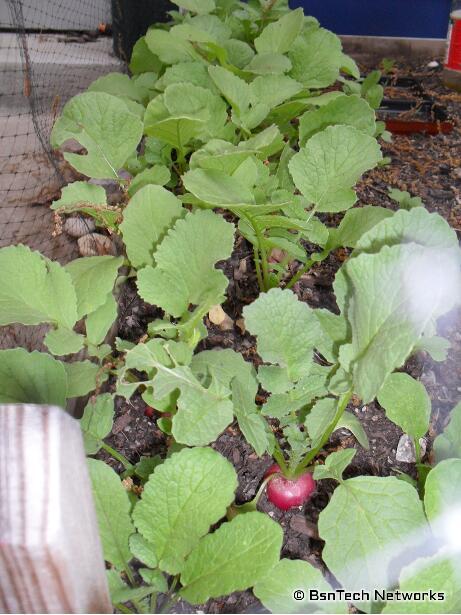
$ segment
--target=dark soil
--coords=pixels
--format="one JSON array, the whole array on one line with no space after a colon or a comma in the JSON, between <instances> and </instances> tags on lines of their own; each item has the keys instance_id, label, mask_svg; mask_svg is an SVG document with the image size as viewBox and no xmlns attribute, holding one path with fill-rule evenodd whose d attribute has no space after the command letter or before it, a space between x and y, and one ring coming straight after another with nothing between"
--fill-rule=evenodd
<instances>
[{"instance_id":1,"label":"dark soil","mask_svg":"<svg viewBox=\"0 0 461 615\"><path fill-rule=\"evenodd\" d=\"M413 195L422 197L427 209L441 214L457 232L461 233L461 135L459 113L461 106L461 97L441 85L441 69L429 69L423 65L412 70L410 75L420 78L425 89L433 95L435 100L446 105L454 124L454 131L448 135L429 136L425 135L394 136L392 144L383 143L383 155L391 157L391 163L368 173L358 187L359 205L372 204L397 209L396 205L387 195L389 187L407 190ZM367 475L387 476L402 471L415 476L414 464L396 462L396 450L402 431L388 420L377 403L363 405L355 399L349 408L358 416L370 440L370 450L364 450L347 430L335 431L326 451L349 447L357 448L357 454L346 472L346 476ZM450 410L461 397L461 312L457 311L444 318L440 325L440 334L448 338L452 345L447 361L437 364L425 352L412 357L405 367L406 371L424 383L432 400L433 416L427 439L429 461L431 443L447 422ZM252 263L252 254L247 243L240 237L230 260L221 265L229 279L228 298L223 308L235 323L231 330L223 330L207 321L209 335L199 348L232 348L241 353L247 361L258 362L253 338L246 334L241 320L242 308L256 298L258 291ZM334 481L320 481L314 495L304 507L283 512L275 508L263 496L259 508L279 522L284 530L283 557L303 559L323 569L322 544L317 532L317 521L320 512L327 504L335 487ZM127 402L117 397L117 417L108 443L122 453L132 462L137 462L142 455L166 454L165 436L156 426L155 418L144 417L145 404L139 396L135 396ZM268 456L259 459L242 437L236 426L232 424L213 446L232 462L238 474L239 484L236 498L238 502L247 501L253 497L271 460ZM312 307L325 307L336 310L332 284L335 272L347 256L347 251L339 250L300 279L294 289L300 298ZM146 331L147 323L160 315L137 297L134 287L128 286L122 298L119 322L119 337L137 342ZM250 592L238 592L226 598L210 601L201 607L201 612L216 613L265 612ZM195 608L180 603L176 608L181 612L196 612ZM397 69L399 76L408 75L408 67Z\"/></svg>"}]
</instances>

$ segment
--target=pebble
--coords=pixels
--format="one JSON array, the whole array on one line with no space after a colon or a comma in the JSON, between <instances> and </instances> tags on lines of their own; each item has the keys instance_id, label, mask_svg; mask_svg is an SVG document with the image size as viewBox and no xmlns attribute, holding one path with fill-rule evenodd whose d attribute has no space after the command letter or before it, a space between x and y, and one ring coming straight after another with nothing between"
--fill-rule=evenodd
<instances>
[{"instance_id":1,"label":"pebble","mask_svg":"<svg viewBox=\"0 0 461 615\"><path fill-rule=\"evenodd\" d=\"M439 66L439 62L434 60L432 61L430 61L427 65L427 67L432 68L437 68Z\"/></svg>"},{"instance_id":2,"label":"pebble","mask_svg":"<svg viewBox=\"0 0 461 615\"><path fill-rule=\"evenodd\" d=\"M79 238L77 243L81 256L115 255L116 253L114 245L109 237L96 233L89 233Z\"/></svg>"},{"instance_id":3,"label":"pebble","mask_svg":"<svg viewBox=\"0 0 461 615\"><path fill-rule=\"evenodd\" d=\"M416 456L414 447L413 442L411 438L408 434L403 434L400 439L397 447L396 454L396 461L408 463L416 463ZM426 449L426 441L424 438L420 438L419 442L421 451L421 456L425 455Z\"/></svg>"},{"instance_id":4,"label":"pebble","mask_svg":"<svg viewBox=\"0 0 461 615\"><path fill-rule=\"evenodd\" d=\"M95 229L95 224L93 220L89 218L85 218L81 216L72 216L67 218L64 224L64 230L68 235L72 237L79 238L89 233L92 233Z\"/></svg>"}]
</instances>

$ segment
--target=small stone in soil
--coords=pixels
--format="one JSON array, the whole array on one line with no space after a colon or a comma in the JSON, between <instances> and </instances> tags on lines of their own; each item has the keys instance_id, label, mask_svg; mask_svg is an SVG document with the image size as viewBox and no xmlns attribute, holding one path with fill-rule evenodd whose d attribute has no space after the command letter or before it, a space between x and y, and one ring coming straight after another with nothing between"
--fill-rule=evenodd
<instances>
[{"instance_id":1,"label":"small stone in soil","mask_svg":"<svg viewBox=\"0 0 461 615\"><path fill-rule=\"evenodd\" d=\"M396 456L396 461L408 463L416 463L416 456L413 442L409 435L403 434L400 439L397 447ZM419 440L421 456L425 455L426 449L426 441L423 437Z\"/></svg>"}]
</instances>

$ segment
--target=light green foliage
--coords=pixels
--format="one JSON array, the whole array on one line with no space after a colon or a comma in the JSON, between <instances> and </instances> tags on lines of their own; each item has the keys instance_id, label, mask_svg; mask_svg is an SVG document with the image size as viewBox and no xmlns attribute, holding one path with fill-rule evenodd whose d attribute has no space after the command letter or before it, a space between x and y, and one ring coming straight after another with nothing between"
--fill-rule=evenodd
<instances>
[{"instance_id":1,"label":"light green foliage","mask_svg":"<svg viewBox=\"0 0 461 615\"><path fill-rule=\"evenodd\" d=\"M107 200L106 193L103 187L83 181L77 181L67 185L62 188L60 199L53 201L50 208L54 210L62 209L66 212L74 211L78 205L78 209L83 210L85 205L107 205Z\"/></svg>"},{"instance_id":2,"label":"light green foliage","mask_svg":"<svg viewBox=\"0 0 461 615\"><path fill-rule=\"evenodd\" d=\"M67 376L67 396L69 399L87 394L96 387L96 380L100 366L90 361L86 360L69 363L65 363L64 366ZM107 374L100 374L99 382L102 383L107 379Z\"/></svg>"},{"instance_id":3,"label":"light green foliage","mask_svg":"<svg viewBox=\"0 0 461 615\"><path fill-rule=\"evenodd\" d=\"M0 351L0 403L23 403L52 404L64 408L67 395L67 377L64 364L49 355L35 351L28 353L23 347Z\"/></svg>"},{"instance_id":4,"label":"light green foliage","mask_svg":"<svg viewBox=\"0 0 461 615\"><path fill-rule=\"evenodd\" d=\"M141 562L150 568L156 568L158 564L158 561L154 551L153 545L148 542L141 534L137 533L131 535L129 541L129 547L133 556Z\"/></svg>"},{"instance_id":5,"label":"light green foliage","mask_svg":"<svg viewBox=\"0 0 461 615\"><path fill-rule=\"evenodd\" d=\"M336 398L323 398L316 402L316 403L310 411L306 418L305 423L309 436L312 441L312 447L317 446L328 427L332 422L336 414L338 402Z\"/></svg>"},{"instance_id":6,"label":"light green foliage","mask_svg":"<svg viewBox=\"0 0 461 615\"><path fill-rule=\"evenodd\" d=\"M183 212L182 204L172 193L160 186L148 185L138 190L132 198L124 211L123 221L120 227L126 247L128 257L131 263L135 267L151 264L153 260L153 253L158 243L175 221Z\"/></svg>"},{"instance_id":7,"label":"light green foliage","mask_svg":"<svg viewBox=\"0 0 461 615\"><path fill-rule=\"evenodd\" d=\"M57 356L61 356L78 352L84 347L84 336L76 333L72 329L60 328L55 329L51 329L45 337L44 342L51 353Z\"/></svg>"},{"instance_id":8,"label":"light green foliage","mask_svg":"<svg viewBox=\"0 0 461 615\"><path fill-rule=\"evenodd\" d=\"M122 99L126 99L142 103L148 94L145 88L140 87L135 81L125 74L119 73L110 73L93 81L88 88L88 91L93 92L104 92Z\"/></svg>"},{"instance_id":9,"label":"light green foliage","mask_svg":"<svg viewBox=\"0 0 461 615\"><path fill-rule=\"evenodd\" d=\"M393 373L387 378L378 395L378 400L380 404L384 409L388 418L401 427L404 432L418 439L424 435L428 429L431 411L431 401L423 384L415 380L407 374L403 373Z\"/></svg>"},{"instance_id":10,"label":"light green foliage","mask_svg":"<svg viewBox=\"0 0 461 615\"><path fill-rule=\"evenodd\" d=\"M261 54L266 53L277 53L282 54L288 52L292 44L301 31L303 27L304 14L302 8L288 12L278 20L267 25L261 34L253 41L257 52Z\"/></svg>"},{"instance_id":11,"label":"light green foliage","mask_svg":"<svg viewBox=\"0 0 461 615\"><path fill-rule=\"evenodd\" d=\"M189 11L202 15L207 14L213 11L216 5L214 0L174 0L174 4Z\"/></svg>"},{"instance_id":12,"label":"light green foliage","mask_svg":"<svg viewBox=\"0 0 461 615\"><path fill-rule=\"evenodd\" d=\"M184 560L208 531L210 526L218 521L224 516L227 506L232 502L237 483L236 474L231 464L218 453L209 448L185 449L172 456L156 468L145 486L141 500L135 507L133 518L139 532L153 547L160 568L171 574L176 574L184 569Z\"/></svg>"},{"instance_id":13,"label":"light green foliage","mask_svg":"<svg viewBox=\"0 0 461 615\"><path fill-rule=\"evenodd\" d=\"M270 612L275 613L299 614L314 613L348 613L348 608L345 602L310 601L306 598L300 601L293 598L294 590L317 590L321 592L333 591L331 587L324 578L320 570L316 568L306 561L298 560L281 559L264 578L256 583L253 591L256 596ZM330 455L328 459L334 456Z\"/></svg>"},{"instance_id":14,"label":"light green foliage","mask_svg":"<svg viewBox=\"0 0 461 615\"><path fill-rule=\"evenodd\" d=\"M421 197L411 197L410 193L406 191L402 191L397 189L389 189L389 197L398 203L402 209L409 210L415 207L419 207L423 206Z\"/></svg>"},{"instance_id":15,"label":"light green foliage","mask_svg":"<svg viewBox=\"0 0 461 615\"><path fill-rule=\"evenodd\" d=\"M131 197L144 186L152 184L162 186L170 182L171 176L169 169L163 165L155 165L151 168L149 168L142 171L132 179L128 192Z\"/></svg>"},{"instance_id":16,"label":"light green foliage","mask_svg":"<svg viewBox=\"0 0 461 615\"><path fill-rule=\"evenodd\" d=\"M369 443L367 435L361 424L360 420L351 412L346 411L342 415L337 424L335 430L340 429L346 429L350 431L355 437L359 443L363 448L368 449L369 447Z\"/></svg>"},{"instance_id":17,"label":"light green foliage","mask_svg":"<svg viewBox=\"0 0 461 615\"><path fill-rule=\"evenodd\" d=\"M112 324L116 321L118 309L116 299L111 291L107 296L105 303L100 306L88 315L86 321L86 332L88 341L93 345L97 346L103 342Z\"/></svg>"},{"instance_id":18,"label":"light green foliage","mask_svg":"<svg viewBox=\"0 0 461 615\"><path fill-rule=\"evenodd\" d=\"M356 449L343 449L345 450L336 451L329 454L326 459L324 465L316 465L313 476L315 480L320 480L330 478L334 479L339 482L343 482L343 472L353 459L356 453Z\"/></svg>"},{"instance_id":19,"label":"light green foliage","mask_svg":"<svg viewBox=\"0 0 461 615\"><path fill-rule=\"evenodd\" d=\"M109 292L111 292L114 286L117 273L123 262L123 257L103 256L96 256L94 257L84 257L75 260L66 265L65 270L69 273L73 283L77 297L77 314L78 318L91 313L106 303Z\"/></svg>"},{"instance_id":20,"label":"light green foliage","mask_svg":"<svg viewBox=\"0 0 461 615\"><path fill-rule=\"evenodd\" d=\"M214 206L225 206L235 208L244 205L250 208L254 201L254 196L250 188L233 177L217 169L197 169L188 171L183 178L185 187L199 199L204 202Z\"/></svg>"},{"instance_id":21,"label":"light green foliage","mask_svg":"<svg viewBox=\"0 0 461 615\"><path fill-rule=\"evenodd\" d=\"M343 61L343 55L339 38L327 30L321 28L309 30L296 39L291 46L288 55L292 63L291 77L300 82L307 88L322 88L334 83L339 75L339 71Z\"/></svg>"},{"instance_id":22,"label":"light green foliage","mask_svg":"<svg viewBox=\"0 0 461 615\"><path fill-rule=\"evenodd\" d=\"M435 336L427 336L427 335L420 338L414 348L414 352L423 351L428 353L434 361L442 362L446 360L448 352L451 346L450 341L442 337L434 335Z\"/></svg>"},{"instance_id":23,"label":"light green foliage","mask_svg":"<svg viewBox=\"0 0 461 615\"><path fill-rule=\"evenodd\" d=\"M147 266L138 273L138 290L143 299L162 308L169 314L178 317L184 314L190 304L211 306L221 303L228 281L224 274L214 268L215 262L230 257L234 238L234 227L220 216L209 211L197 211L186 215L184 219L178 220L173 228L168 233L154 254L155 267Z\"/></svg>"},{"instance_id":24,"label":"light green foliage","mask_svg":"<svg viewBox=\"0 0 461 615\"><path fill-rule=\"evenodd\" d=\"M20 322L27 325L33 325L43 323L51 323L70 329L74 326L77 319L76 296L71 277L59 263L50 260L22 245L5 247L0 250L0 325Z\"/></svg>"},{"instance_id":25,"label":"light green foliage","mask_svg":"<svg viewBox=\"0 0 461 615\"><path fill-rule=\"evenodd\" d=\"M87 459L91 479L95 506L98 520L99 530L103 548L104 559L121 571L125 569L131 557L129 546L129 536L135 532L130 516L130 503L127 491L124 488L117 474L106 464L99 460Z\"/></svg>"},{"instance_id":26,"label":"light green foliage","mask_svg":"<svg viewBox=\"0 0 461 615\"><path fill-rule=\"evenodd\" d=\"M444 459L455 458L461 458L461 401L451 410L449 424L445 427L444 431L435 438L433 446L434 453L437 463Z\"/></svg>"},{"instance_id":27,"label":"light green foliage","mask_svg":"<svg viewBox=\"0 0 461 615\"><path fill-rule=\"evenodd\" d=\"M150 52L159 58L162 63L170 65L180 62L186 62L200 58L191 43L174 36L168 31L155 28L150 28L145 35L145 41Z\"/></svg>"},{"instance_id":28,"label":"light green foliage","mask_svg":"<svg viewBox=\"0 0 461 615\"><path fill-rule=\"evenodd\" d=\"M299 132L299 140L301 145L304 145L308 139L328 126L340 124L351 126L362 132L371 136L375 134L376 127L374 110L368 104L364 99L354 95L350 96L342 95L329 102L326 106L322 106L315 110L310 110L303 114L300 119Z\"/></svg>"},{"instance_id":29,"label":"light green foliage","mask_svg":"<svg viewBox=\"0 0 461 615\"><path fill-rule=\"evenodd\" d=\"M95 399L90 399L87 404L80 422L80 426L82 430L86 454L93 455L99 451L103 439L108 436L111 430L114 416L114 401L112 395L106 393L97 396Z\"/></svg>"},{"instance_id":30,"label":"light green foliage","mask_svg":"<svg viewBox=\"0 0 461 615\"><path fill-rule=\"evenodd\" d=\"M54 125L51 136L52 146L56 148L64 144L68 139L75 139L87 150L87 154L64 153L64 158L79 172L89 177L118 179L118 172L136 148L142 136L142 123L140 119L128 111L126 104L121 100L109 94L98 92L87 92L74 97L66 104L60 117Z\"/></svg>"},{"instance_id":31,"label":"light green foliage","mask_svg":"<svg viewBox=\"0 0 461 615\"><path fill-rule=\"evenodd\" d=\"M425 482L424 503L427 516L431 524L433 533L446 541L451 539L447 533L447 527L452 528L452 523L451 518L456 519L460 509L461 503L461 459L445 459L437 464L429 473Z\"/></svg>"},{"instance_id":32,"label":"light green foliage","mask_svg":"<svg viewBox=\"0 0 461 615\"><path fill-rule=\"evenodd\" d=\"M302 89L303 85L285 75L267 75L257 77L250 83L250 96L253 106L259 102L266 104L271 108L284 102L299 93Z\"/></svg>"},{"instance_id":33,"label":"light green foliage","mask_svg":"<svg viewBox=\"0 0 461 615\"><path fill-rule=\"evenodd\" d=\"M385 219L393 216L393 211L377 206L368 205L364 207L347 210L338 227L329 229L329 235L326 249L333 250L339 247L346 247L355 248L360 238L372 228L380 222Z\"/></svg>"},{"instance_id":34,"label":"light green foliage","mask_svg":"<svg viewBox=\"0 0 461 615\"><path fill-rule=\"evenodd\" d=\"M430 557L417 559L411 564L403 569L400 578L399 589L404 592L443 592L445 596L444 600L392 601L388 601L382 612L387 613L404 613L425 614L458 613L461 609L461 576L459 568L459 559L458 562L442 551Z\"/></svg>"},{"instance_id":35,"label":"light green foliage","mask_svg":"<svg viewBox=\"0 0 461 615\"><path fill-rule=\"evenodd\" d=\"M379 146L374 138L352 127L339 125L329 127L312 137L307 143L289 162L289 169L296 186L308 200L313 203L318 211L341 211L349 208L356 202L356 194L351 188L364 172L374 167L382 157Z\"/></svg>"},{"instance_id":36,"label":"light green foliage","mask_svg":"<svg viewBox=\"0 0 461 615\"><path fill-rule=\"evenodd\" d=\"M382 477L361 476L343 482L334 492L329 504L321 513L319 519L319 535L325 542L322 557L329 569L342 584L351 590L364 588L387 587L390 581L389 572L390 563L405 552L420 539L416 530L425 528L426 524L421 502L415 489L408 484L393 477Z\"/></svg>"},{"instance_id":37,"label":"light green foliage","mask_svg":"<svg viewBox=\"0 0 461 615\"><path fill-rule=\"evenodd\" d=\"M145 36L142 36L134 45L131 58L129 65L130 72L134 75L140 74L151 71L156 72L161 68L161 63L158 57L152 53L147 45Z\"/></svg>"},{"instance_id":38,"label":"light green foliage","mask_svg":"<svg viewBox=\"0 0 461 615\"><path fill-rule=\"evenodd\" d=\"M282 368L286 368L290 380L294 383L309 372L312 362L312 352L314 347L318 329L318 324L313 312L306 304L299 302L296 296L289 290L271 289L268 293L261 294L251 305L244 308L243 313L245 319L246 327L252 335L257 336L258 346L258 353L265 362L277 364Z\"/></svg>"},{"instance_id":39,"label":"light green foliage","mask_svg":"<svg viewBox=\"0 0 461 615\"><path fill-rule=\"evenodd\" d=\"M202 538L189 556L181 573L181 581L183 588L180 593L184 599L194 604L204 603L208 598L221 596L251 587L266 575L278 561L282 542L282 528L267 516L259 512L250 512L235 517L231 522L222 524L215 532Z\"/></svg>"}]
</instances>

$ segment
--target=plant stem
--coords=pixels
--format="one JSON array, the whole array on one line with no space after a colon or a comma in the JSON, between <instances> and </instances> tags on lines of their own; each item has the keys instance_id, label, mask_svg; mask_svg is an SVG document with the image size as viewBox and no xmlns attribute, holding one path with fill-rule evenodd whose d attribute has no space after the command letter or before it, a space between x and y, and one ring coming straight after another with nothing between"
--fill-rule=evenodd
<instances>
[{"instance_id":1,"label":"plant stem","mask_svg":"<svg viewBox=\"0 0 461 615\"><path fill-rule=\"evenodd\" d=\"M351 389L339 398L337 410L333 419L324 433L318 445L314 448L310 450L296 468L294 474L295 476L301 473L309 464L328 441L349 402L352 395L352 389Z\"/></svg>"},{"instance_id":2,"label":"plant stem","mask_svg":"<svg viewBox=\"0 0 461 615\"><path fill-rule=\"evenodd\" d=\"M286 285L285 288L287 289L291 289L302 276L305 273L313 266L314 262L312 259L308 259L304 265L304 266L300 268L297 272Z\"/></svg>"},{"instance_id":3,"label":"plant stem","mask_svg":"<svg viewBox=\"0 0 461 615\"><path fill-rule=\"evenodd\" d=\"M258 283L259 288L262 290L264 286L263 278L262 277L260 261L260 256L258 248L255 246L253 246L253 250L255 265L256 272Z\"/></svg>"},{"instance_id":4,"label":"plant stem","mask_svg":"<svg viewBox=\"0 0 461 615\"><path fill-rule=\"evenodd\" d=\"M117 603L113 606L115 606L117 610L121 611L121 612L126 614L130 614L135 613L127 607L121 603Z\"/></svg>"},{"instance_id":5,"label":"plant stem","mask_svg":"<svg viewBox=\"0 0 461 615\"><path fill-rule=\"evenodd\" d=\"M234 504L230 506L228 510L227 517L229 521L239 514L256 511L257 509L257 505L265 489L268 482L277 476L277 474L271 474L264 479L261 484L258 490L253 499L241 505Z\"/></svg>"},{"instance_id":6,"label":"plant stem","mask_svg":"<svg viewBox=\"0 0 461 615\"><path fill-rule=\"evenodd\" d=\"M275 447L273 452L273 456L280 468L281 472L286 476L289 472L288 468L283 452L277 439L274 436L275 443Z\"/></svg>"},{"instance_id":7,"label":"plant stem","mask_svg":"<svg viewBox=\"0 0 461 615\"><path fill-rule=\"evenodd\" d=\"M127 458L120 453L119 453L114 449L110 446L103 442L101 444L101 448L122 464L126 470L131 471L135 471L135 466L129 462Z\"/></svg>"},{"instance_id":8,"label":"plant stem","mask_svg":"<svg viewBox=\"0 0 461 615\"><path fill-rule=\"evenodd\" d=\"M269 290L269 273L268 268L267 253L264 244L264 239L260 230L256 223L255 225L250 217L251 222L257 238L259 251L261 255L262 274L263 280L263 285L260 290L266 291Z\"/></svg>"},{"instance_id":9,"label":"plant stem","mask_svg":"<svg viewBox=\"0 0 461 615\"><path fill-rule=\"evenodd\" d=\"M135 586L136 584L133 573L128 563L126 563L124 568L124 572L125 572L132 586Z\"/></svg>"},{"instance_id":10,"label":"plant stem","mask_svg":"<svg viewBox=\"0 0 461 615\"><path fill-rule=\"evenodd\" d=\"M178 596L174 593L179 579L179 575L174 577L174 578L166 596L166 599L159 613L168 613L173 605L178 600Z\"/></svg>"}]
</instances>

